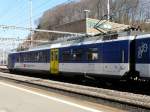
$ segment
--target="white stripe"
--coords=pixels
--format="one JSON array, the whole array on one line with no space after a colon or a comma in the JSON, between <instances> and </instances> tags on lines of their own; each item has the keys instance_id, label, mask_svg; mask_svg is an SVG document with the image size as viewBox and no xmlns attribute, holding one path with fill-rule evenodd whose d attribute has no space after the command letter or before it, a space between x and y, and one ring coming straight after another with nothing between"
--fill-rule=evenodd
<instances>
[{"instance_id":1,"label":"white stripe","mask_svg":"<svg viewBox=\"0 0 150 112\"><path fill-rule=\"evenodd\" d=\"M129 63L59 63L59 71L64 72L72 72L76 73L78 71L80 73L85 73L98 74L98 75L102 74L109 75L116 75L120 76L124 75L128 70L129 72ZM17 70L17 68L25 70L41 70L50 71L50 63L15 63L15 67Z\"/></svg>"},{"instance_id":2,"label":"white stripe","mask_svg":"<svg viewBox=\"0 0 150 112\"><path fill-rule=\"evenodd\" d=\"M77 104L76 104L72 102L67 101L53 97L42 94L29 90L15 86L1 82L0 83L1 85L6 86L17 89L21 91L27 92L32 94L37 95L41 97L42 97L52 100L62 103L72 106L83 109L84 110L92 112L104 112L102 111L87 107Z\"/></svg>"},{"instance_id":3,"label":"white stripe","mask_svg":"<svg viewBox=\"0 0 150 112\"><path fill-rule=\"evenodd\" d=\"M102 75L100 74L105 74L106 76L109 75L116 75L120 76L124 75L128 70L129 72L129 63L59 63L59 71L64 72L72 72L77 73L75 72L84 73L88 73Z\"/></svg>"},{"instance_id":4,"label":"white stripe","mask_svg":"<svg viewBox=\"0 0 150 112\"><path fill-rule=\"evenodd\" d=\"M50 67L50 63L15 63L14 69L15 68L17 68L27 70L42 70L49 71Z\"/></svg>"},{"instance_id":5,"label":"white stripe","mask_svg":"<svg viewBox=\"0 0 150 112\"><path fill-rule=\"evenodd\" d=\"M140 72L140 77L150 77L150 64L136 64L136 70Z\"/></svg>"}]
</instances>

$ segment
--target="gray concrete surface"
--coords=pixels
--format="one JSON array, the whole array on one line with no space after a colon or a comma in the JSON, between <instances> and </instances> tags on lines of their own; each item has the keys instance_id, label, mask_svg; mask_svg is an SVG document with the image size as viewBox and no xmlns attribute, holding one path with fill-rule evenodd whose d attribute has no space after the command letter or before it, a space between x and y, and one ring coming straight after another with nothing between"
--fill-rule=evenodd
<instances>
[{"instance_id":1,"label":"gray concrete surface","mask_svg":"<svg viewBox=\"0 0 150 112\"><path fill-rule=\"evenodd\" d=\"M62 98L61 99L59 95L57 97L57 94L46 93L46 94L41 91L38 91L33 89L33 94L32 91L27 88L21 87L17 85L19 84L10 84L5 82L0 82L0 112L101 112L105 111L106 112L106 109L103 109L103 106L97 106L93 108L92 107L82 105L83 102L77 103L79 102L75 103L71 98ZM115 111L119 111L117 110L113 110L112 108L108 108L107 106L107 111L110 112ZM59 101L55 100L55 98L57 99L62 101ZM13 87L9 86L9 85L13 85ZM50 98L54 98L53 100ZM6 85L8 84L8 86ZM24 90L25 88L25 92ZM85 101L84 103L86 103ZM38 95L39 94L41 95ZM71 101L68 101L69 100Z\"/></svg>"},{"instance_id":2,"label":"gray concrete surface","mask_svg":"<svg viewBox=\"0 0 150 112\"><path fill-rule=\"evenodd\" d=\"M17 75L16 74L4 73L0 72L0 77L3 78L9 79L21 82L30 83L34 85L40 85L41 87L45 87L50 88L68 91L68 92L73 93L81 94L93 97L96 97L100 99L106 99L110 101L110 100L116 102L120 102L125 104L134 105L137 107L141 107L145 108L150 109L150 96L147 95L137 94L127 92L123 92L115 90L103 89L104 88L88 87L86 86L73 84L56 81L54 81L47 79L43 79L32 77Z\"/></svg>"}]
</instances>

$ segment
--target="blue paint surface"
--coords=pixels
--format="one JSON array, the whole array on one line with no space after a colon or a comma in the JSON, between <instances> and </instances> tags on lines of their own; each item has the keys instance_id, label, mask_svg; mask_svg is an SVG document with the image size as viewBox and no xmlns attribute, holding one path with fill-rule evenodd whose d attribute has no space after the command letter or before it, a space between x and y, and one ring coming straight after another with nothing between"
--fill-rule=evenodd
<instances>
[{"instance_id":1,"label":"blue paint surface","mask_svg":"<svg viewBox=\"0 0 150 112\"><path fill-rule=\"evenodd\" d=\"M115 41L103 43L89 44L87 45L73 46L61 48L59 48L59 63L128 63L129 61L129 50L128 52L129 46L129 40L123 40L121 41ZM37 53L42 51L46 53L47 54L46 61L22 61L19 63L49 63L50 61L50 49L46 49L46 50L33 51L20 53L15 53L10 55L10 57L14 57L13 58L12 64L13 63L17 62L17 58L20 56L23 57L27 55L27 56L31 56L33 53ZM82 55L80 60L74 60L73 58L68 61L64 61L62 58L62 56L63 52L68 51L72 57L72 54L78 50L82 52ZM96 60L88 60L87 51L92 48L97 48L98 50L98 59ZM124 62L122 62L122 52L124 52Z\"/></svg>"},{"instance_id":2,"label":"blue paint surface","mask_svg":"<svg viewBox=\"0 0 150 112\"><path fill-rule=\"evenodd\" d=\"M139 64L149 64L150 62L150 38L145 38L141 39L137 39L136 42L136 63Z\"/></svg>"}]
</instances>

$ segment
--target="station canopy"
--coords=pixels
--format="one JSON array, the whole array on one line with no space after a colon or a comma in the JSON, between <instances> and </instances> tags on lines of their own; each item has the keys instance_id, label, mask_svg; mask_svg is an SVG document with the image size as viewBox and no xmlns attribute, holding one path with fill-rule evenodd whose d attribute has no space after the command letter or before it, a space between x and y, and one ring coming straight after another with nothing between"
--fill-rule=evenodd
<instances>
[{"instance_id":1,"label":"station canopy","mask_svg":"<svg viewBox=\"0 0 150 112\"><path fill-rule=\"evenodd\" d=\"M117 32L129 29L130 28L132 27L129 25L121 24L113 22L112 22L105 20L101 20L103 21L99 21L99 22L95 27L96 29L103 33L106 33L111 31L112 32Z\"/></svg>"},{"instance_id":2,"label":"station canopy","mask_svg":"<svg viewBox=\"0 0 150 112\"><path fill-rule=\"evenodd\" d=\"M93 32L93 30L95 33L102 33L113 32L117 32L126 30L132 27L129 25L121 24L113 22L111 22L107 20L100 20L88 18L87 21L87 28L88 32ZM94 31L94 28L96 30L98 31L95 31Z\"/></svg>"}]
</instances>

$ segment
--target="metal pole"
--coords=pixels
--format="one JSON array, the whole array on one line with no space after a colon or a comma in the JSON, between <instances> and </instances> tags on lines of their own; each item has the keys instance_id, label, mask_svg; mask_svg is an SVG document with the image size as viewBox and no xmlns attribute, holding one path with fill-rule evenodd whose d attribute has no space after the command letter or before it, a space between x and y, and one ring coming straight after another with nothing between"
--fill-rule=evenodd
<instances>
[{"instance_id":1,"label":"metal pole","mask_svg":"<svg viewBox=\"0 0 150 112\"><path fill-rule=\"evenodd\" d=\"M90 10L84 10L85 14L85 19L89 18L89 14Z\"/></svg>"},{"instance_id":2,"label":"metal pole","mask_svg":"<svg viewBox=\"0 0 150 112\"><path fill-rule=\"evenodd\" d=\"M32 7L32 0L29 0L30 4L30 34L31 42L31 46L33 46L33 42L32 29L31 31L32 27L32 10L33 12Z\"/></svg>"},{"instance_id":3,"label":"metal pole","mask_svg":"<svg viewBox=\"0 0 150 112\"><path fill-rule=\"evenodd\" d=\"M107 19L109 22L110 18L110 0L108 0L107 5Z\"/></svg>"},{"instance_id":4,"label":"metal pole","mask_svg":"<svg viewBox=\"0 0 150 112\"><path fill-rule=\"evenodd\" d=\"M2 65L4 66L5 54L4 55L5 51L5 48L3 48L3 54L2 58L3 56L2 61Z\"/></svg>"}]
</instances>

